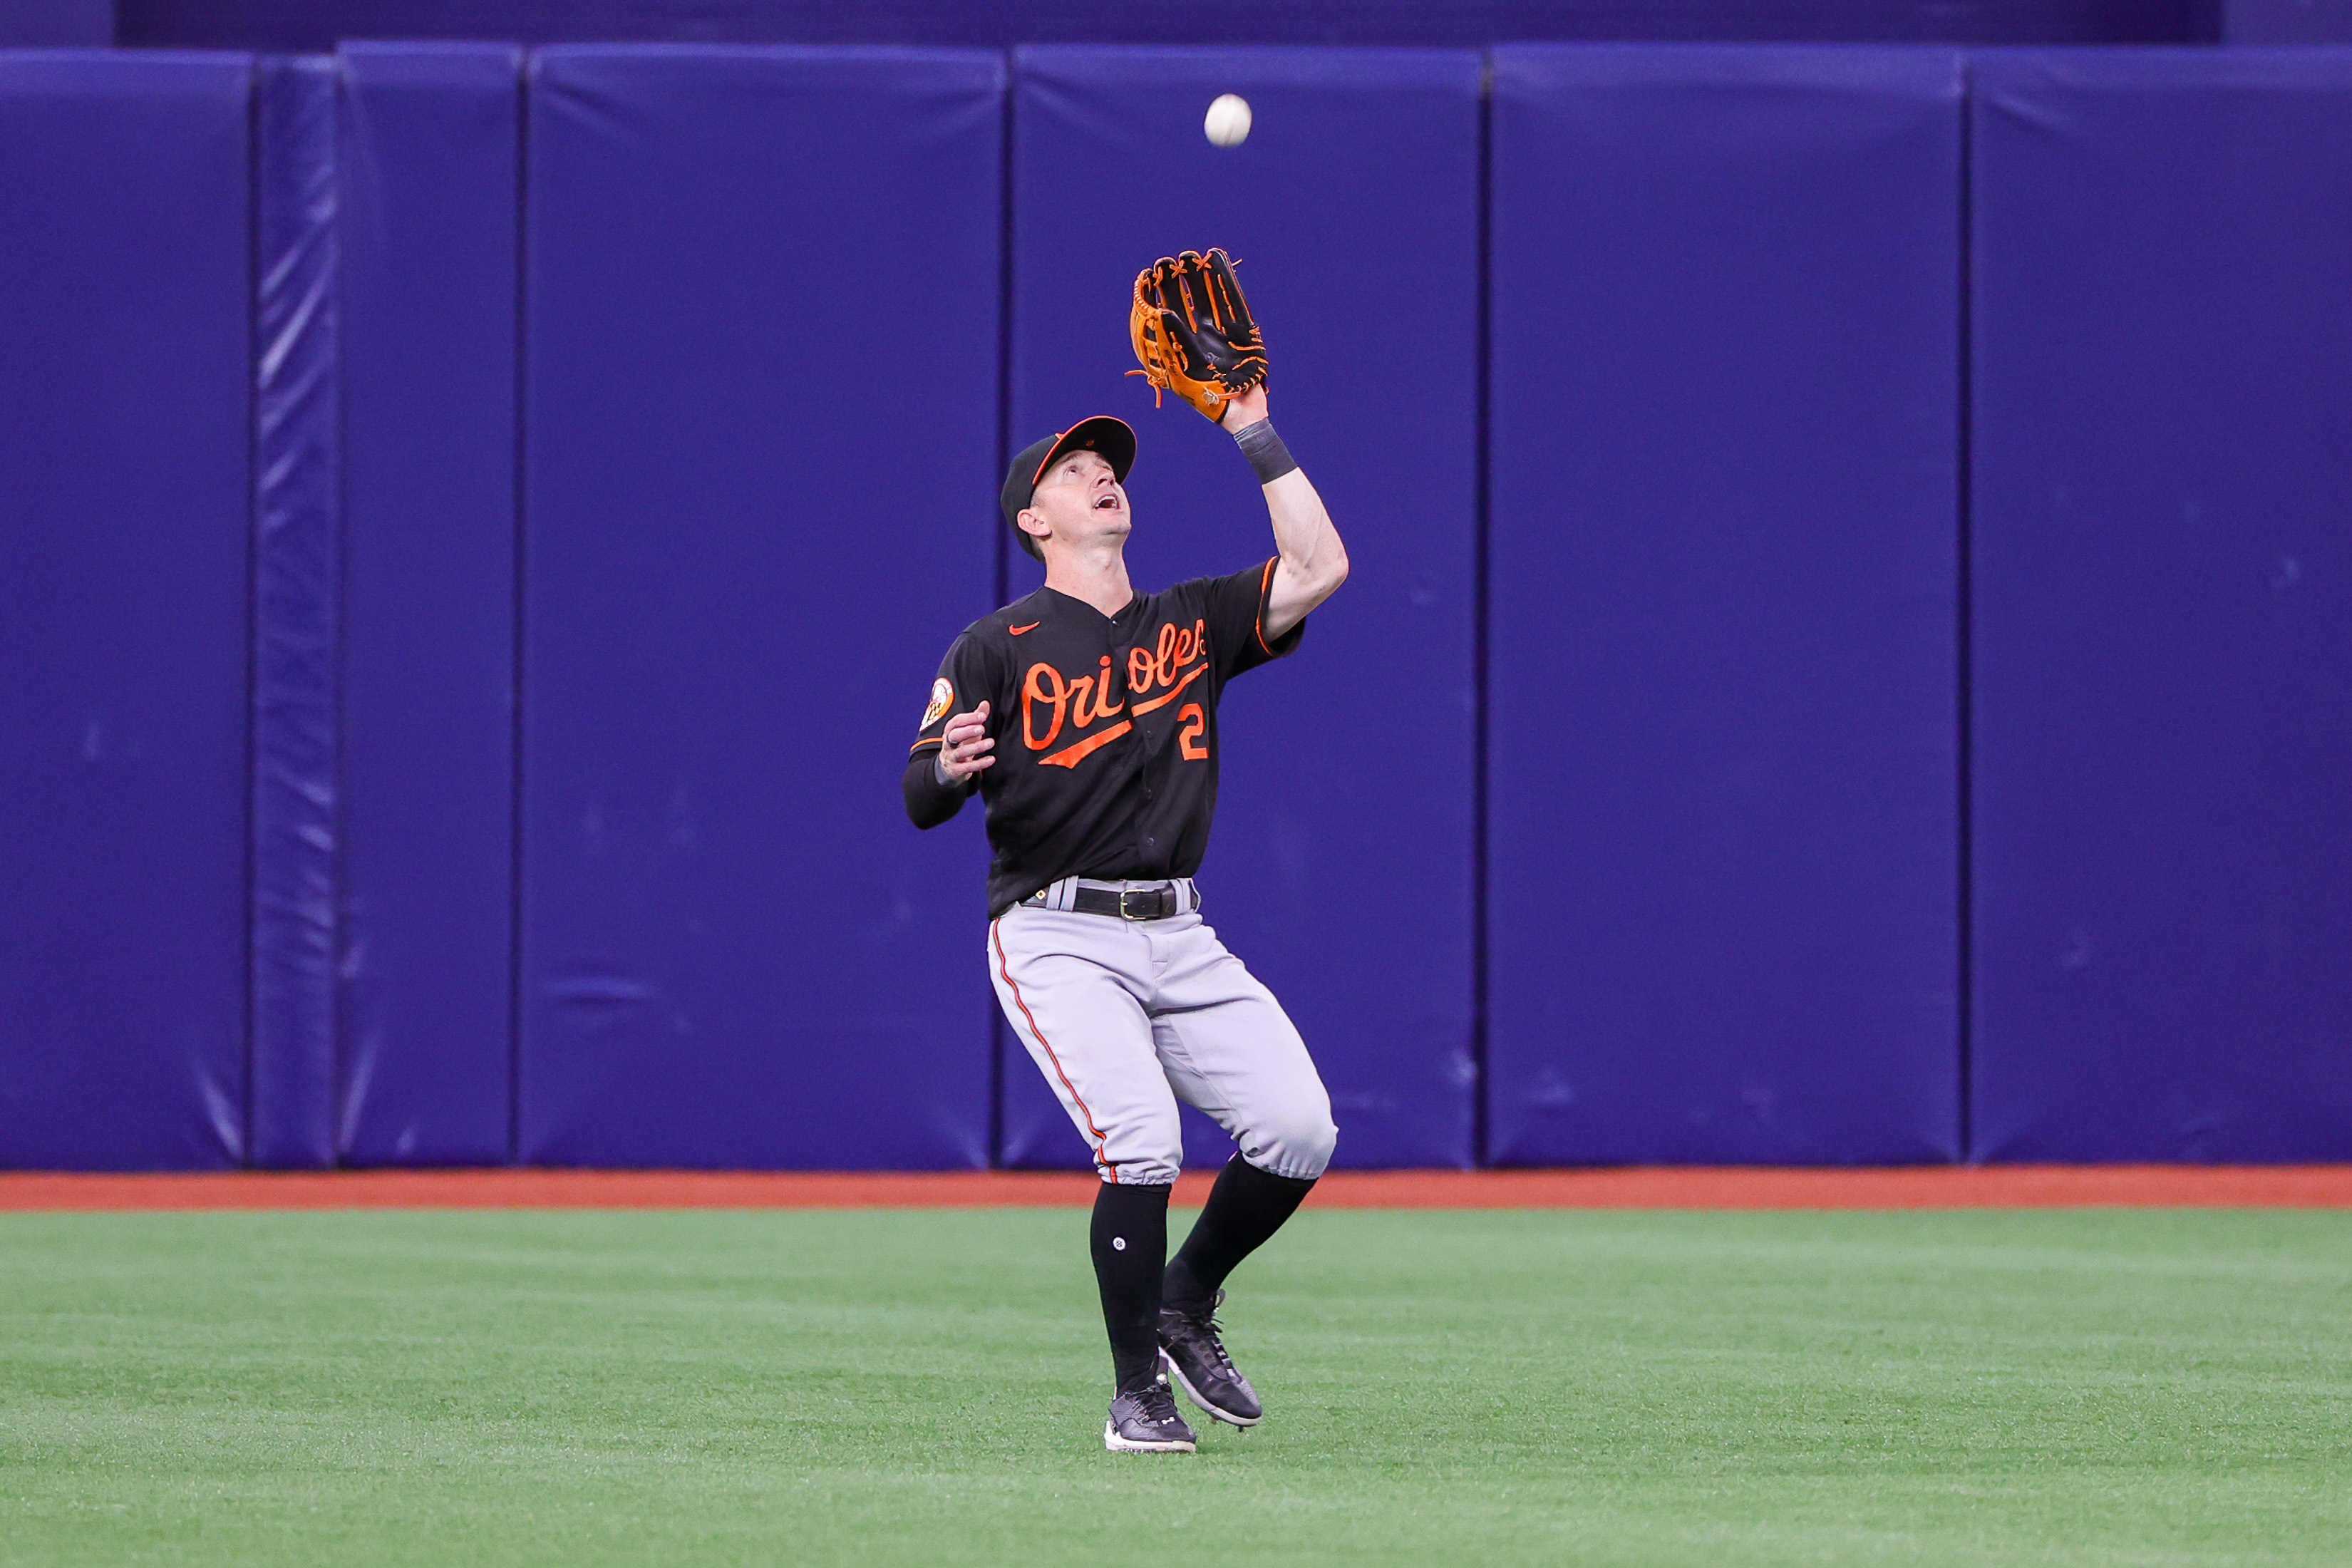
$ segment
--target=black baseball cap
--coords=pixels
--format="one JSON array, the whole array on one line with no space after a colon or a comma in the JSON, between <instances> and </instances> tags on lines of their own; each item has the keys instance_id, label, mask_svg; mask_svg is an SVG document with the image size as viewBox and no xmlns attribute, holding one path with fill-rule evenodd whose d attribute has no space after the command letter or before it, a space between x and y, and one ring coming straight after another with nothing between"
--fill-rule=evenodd
<instances>
[{"instance_id":1,"label":"black baseball cap","mask_svg":"<svg viewBox=\"0 0 2352 1568\"><path fill-rule=\"evenodd\" d=\"M1001 495L1003 512L1024 549L1034 556L1043 557L1033 537L1018 527L1017 516L1031 504L1038 479L1050 466L1072 450L1095 449L1110 463L1116 479L1123 483L1135 459L1138 440L1131 427L1116 416L1097 416L1081 421L1064 432L1040 439L1022 450L1012 461Z\"/></svg>"}]
</instances>

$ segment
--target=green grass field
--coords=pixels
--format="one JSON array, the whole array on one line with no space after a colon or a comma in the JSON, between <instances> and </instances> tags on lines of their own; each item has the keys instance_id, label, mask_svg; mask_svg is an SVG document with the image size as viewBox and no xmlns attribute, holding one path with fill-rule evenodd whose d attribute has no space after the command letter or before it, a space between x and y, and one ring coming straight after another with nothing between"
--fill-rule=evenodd
<instances>
[{"instance_id":1,"label":"green grass field","mask_svg":"<svg viewBox=\"0 0 2352 1568\"><path fill-rule=\"evenodd\" d=\"M1256 1432L1205 1427L1197 1457L1109 1456L1099 1446L1108 1366L1077 1210L0 1215L0 1563L26 1564L1011 1563L2177 1564L2352 1563L2352 1214L2263 1210L1857 1214L1309 1211L1235 1279L1228 1339L1270 1408Z\"/></svg>"}]
</instances>

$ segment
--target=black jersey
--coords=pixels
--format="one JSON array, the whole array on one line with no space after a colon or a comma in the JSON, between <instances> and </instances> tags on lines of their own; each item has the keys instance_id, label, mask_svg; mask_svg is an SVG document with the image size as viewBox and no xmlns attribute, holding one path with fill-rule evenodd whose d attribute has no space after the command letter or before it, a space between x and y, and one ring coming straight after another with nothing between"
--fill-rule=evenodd
<instances>
[{"instance_id":1,"label":"black jersey","mask_svg":"<svg viewBox=\"0 0 2352 1568\"><path fill-rule=\"evenodd\" d=\"M1218 786L1217 708L1225 681L1297 647L1305 623L1270 642L1262 634L1275 562L1228 576L1189 580L1155 595L1139 595L1115 616L1047 587L971 625L957 638L943 661L912 752L906 789L909 816L923 828L952 817L971 786L940 785L933 765L949 718L989 702L993 764L977 774L994 855L987 885L991 918L1062 877L1152 879L1194 876L1207 847Z\"/></svg>"}]
</instances>

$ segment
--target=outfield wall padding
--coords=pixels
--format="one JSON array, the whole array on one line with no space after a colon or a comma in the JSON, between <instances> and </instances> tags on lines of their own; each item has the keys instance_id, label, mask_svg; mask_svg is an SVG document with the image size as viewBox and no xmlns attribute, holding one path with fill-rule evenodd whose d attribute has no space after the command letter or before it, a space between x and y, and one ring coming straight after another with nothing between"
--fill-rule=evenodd
<instances>
[{"instance_id":1,"label":"outfield wall padding","mask_svg":"<svg viewBox=\"0 0 2352 1568\"><path fill-rule=\"evenodd\" d=\"M1948 1159L1958 1153L1956 763L1960 62L1943 51L1526 48L1496 51L1493 147L1489 963L1491 1157L1500 1163L1872 1163Z\"/></svg>"},{"instance_id":2,"label":"outfield wall padding","mask_svg":"<svg viewBox=\"0 0 2352 1568\"><path fill-rule=\"evenodd\" d=\"M251 305L249 277L252 63L245 57L90 53L0 55L0 1165L92 1169L197 1169L236 1164L246 1153Z\"/></svg>"},{"instance_id":3,"label":"outfield wall padding","mask_svg":"<svg viewBox=\"0 0 2352 1568\"><path fill-rule=\"evenodd\" d=\"M2221 41L2233 45L2352 45L2352 0L2221 0Z\"/></svg>"},{"instance_id":4,"label":"outfield wall padding","mask_svg":"<svg viewBox=\"0 0 2352 1568\"><path fill-rule=\"evenodd\" d=\"M338 58L344 542L341 597L340 969L335 1152L349 1163L499 1164L509 1157L511 1110L515 531L521 54L510 46L351 45Z\"/></svg>"},{"instance_id":5,"label":"outfield wall padding","mask_svg":"<svg viewBox=\"0 0 2352 1568\"><path fill-rule=\"evenodd\" d=\"M1315 1055L1333 1098L1342 1164L1466 1164L1473 1155L1472 987L1480 56L1468 50L1023 49L1015 71L1011 445L1015 447L1093 413L1118 413L1139 432L1128 563L1139 588L1253 566L1276 552L1262 490L1230 437L1172 396L1155 410L1123 332L1128 282L1157 256L1215 245L1227 248L1266 331L1274 420L1328 506L1355 567L1340 595L1311 616L1299 653L1236 681L1221 705L1221 798L1202 878L1204 918L1283 1001ZM1013 1164L1086 1164L1088 1156L1041 1077L1015 1047L1004 1079L1004 1157ZM1251 101L1255 129L1238 149L1213 148L1201 133L1204 106L1224 90ZM1191 1163L1221 1163L1233 1145L1205 1117L1187 1113ZM1008 596L1030 593L1043 570L1013 551ZM1149 200L1109 199L1105 191L1151 192Z\"/></svg>"},{"instance_id":6,"label":"outfield wall padding","mask_svg":"<svg viewBox=\"0 0 2352 1568\"><path fill-rule=\"evenodd\" d=\"M2321 1161L2352 1158L2352 49L1991 56L1979 62L1973 155L1973 1157L2007 1160Z\"/></svg>"},{"instance_id":7,"label":"outfield wall padding","mask_svg":"<svg viewBox=\"0 0 2352 1568\"><path fill-rule=\"evenodd\" d=\"M802 1167L1083 1164L1086 1154L1017 1046L992 1059L979 810L929 836L904 823L896 782L940 653L960 626L1038 581L993 506L1007 447L1098 410L1136 423L1139 584L1255 563L1273 549L1258 490L1222 433L1125 376L1128 280L1159 253L1227 245L1267 324L1277 420L1353 548L1355 574L1287 659L1235 688L1206 914L1293 1010L1334 1091L1342 1163L2348 1159L2352 839L2352 50L2002 51L1962 64L1941 49L1684 47L887 49L352 45L331 58L0 50L0 1164L102 1168L478 1163ZM1200 114L1228 89L1257 110L1243 147L1209 148ZM1196 1170L1227 1147L1195 1120Z\"/></svg>"},{"instance_id":8,"label":"outfield wall padding","mask_svg":"<svg viewBox=\"0 0 2352 1568\"><path fill-rule=\"evenodd\" d=\"M114 44L115 0L0 0L0 49L108 48ZM188 47L186 41L180 41L178 47Z\"/></svg>"},{"instance_id":9,"label":"outfield wall padding","mask_svg":"<svg viewBox=\"0 0 2352 1568\"><path fill-rule=\"evenodd\" d=\"M989 609L993 564L1003 58L972 51L574 47L533 58L528 111L523 585L520 1158L540 1163L929 1168L987 1163L988 1099L981 845L975 820L928 837L908 826L898 785L946 637Z\"/></svg>"},{"instance_id":10,"label":"outfield wall padding","mask_svg":"<svg viewBox=\"0 0 2352 1568\"><path fill-rule=\"evenodd\" d=\"M1138 0L887 0L856 5L833 0L116 0L119 41L125 45L323 50L353 37L516 39L536 44L601 40L841 44L888 40L933 46L998 47L1024 43L1483 47L1498 40L1569 39L2013 44L2212 42L2219 5L2192 0L1276 0L1271 4L1173 6ZM2267 4L2328 9L2342 0L2267 0Z\"/></svg>"},{"instance_id":11,"label":"outfield wall padding","mask_svg":"<svg viewBox=\"0 0 2352 1568\"><path fill-rule=\"evenodd\" d=\"M339 392L336 122L334 62L325 58L262 57L256 64L253 594L250 1163L267 1168L326 1168L335 1162L331 1114L336 1047L334 1027L338 711Z\"/></svg>"}]
</instances>

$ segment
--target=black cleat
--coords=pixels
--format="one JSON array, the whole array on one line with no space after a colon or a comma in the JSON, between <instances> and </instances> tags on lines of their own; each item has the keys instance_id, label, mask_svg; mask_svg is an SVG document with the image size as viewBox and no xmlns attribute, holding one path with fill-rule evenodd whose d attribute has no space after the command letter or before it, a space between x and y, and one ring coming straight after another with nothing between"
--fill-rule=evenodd
<instances>
[{"instance_id":1,"label":"black cleat","mask_svg":"<svg viewBox=\"0 0 2352 1568\"><path fill-rule=\"evenodd\" d=\"M1196 1452L1196 1433L1180 1415L1164 1375L1139 1391L1118 1394L1111 1403L1104 1434L1107 1450L1135 1452Z\"/></svg>"},{"instance_id":2,"label":"black cleat","mask_svg":"<svg viewBox=\"0 0 2352 1568\"><path fill-rule=\"evenodd\" d=\"M1211 1417L1241 1427L1254 1426L1263 1418L1263 1408L1250 1384L1238 1371L1222 1343L1214 1311L1225 1297L1221 1289L1210 1301L1193 1309L1162 1306L1159 1328L1164 1366L1192 1401Z\"/></svg>"}]
</instances>

